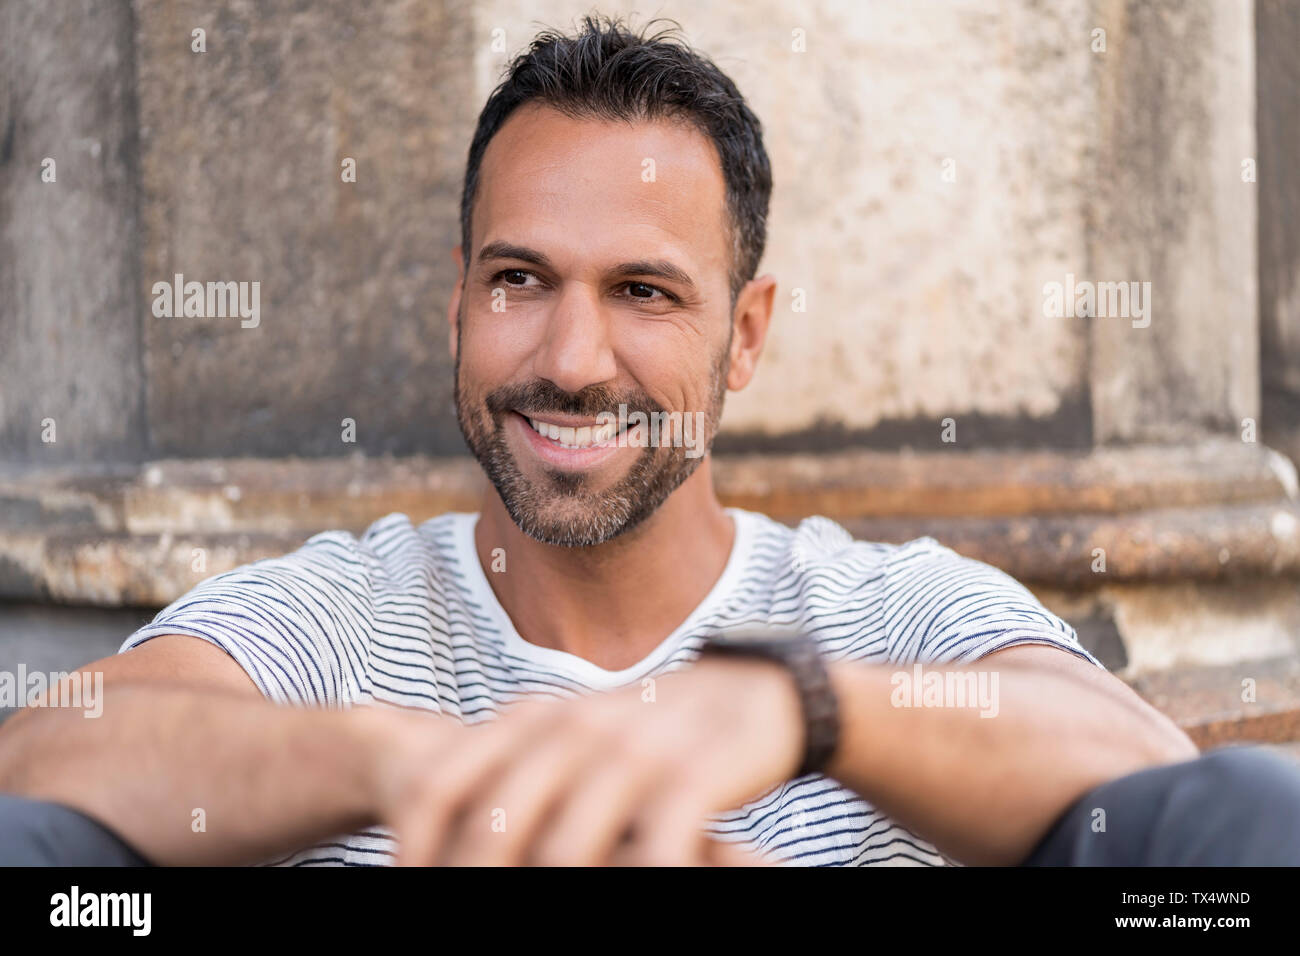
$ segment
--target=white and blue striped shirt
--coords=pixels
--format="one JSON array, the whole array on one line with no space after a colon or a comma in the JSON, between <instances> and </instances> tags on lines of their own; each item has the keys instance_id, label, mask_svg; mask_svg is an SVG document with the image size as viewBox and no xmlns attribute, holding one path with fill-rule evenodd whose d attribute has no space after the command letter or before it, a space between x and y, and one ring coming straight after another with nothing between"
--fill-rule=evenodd
<instances>
[{"instance_id":1,"label":"white and blue striped shirt","mask_svg":"<svg viewBox=\"0 0 1300 956\"><path fill-rule=\"evenodd\" d=\"M706 636L766 624L797 626L816 639L827 658L898 664L969 662L1014 643L1054 644L1102 666L1079 642L1073 628L1044 608L1020 583L990 565L960 556L927 536L899 545L858 541L828 518L808 518L792 529L758 513L728 508L737 526L732 553L719 580L687 620L637 665L611 672L575 655L525 642L496 599L474 549L475 514L448 513L416 526L402 513L379 519L359 538L342 531L317 534L292 554L247 565L203 581L125 641L122 652L156 636L192 634L223 649L242 666L266 697L280 703L338 708L361 704L417 706L470 724L494 718L502 706L536 693L564 697L616 688L690 665ZM706 828L721 839L738 842L777 862L798 865L941 865L950 862L930 844L899 826L853 792L819 774L787 782L741 808L714 816ZM387 829L375 827L322 842L274 863L286 865L391 864L395 846Z\"/></svg>"}]
</instances>

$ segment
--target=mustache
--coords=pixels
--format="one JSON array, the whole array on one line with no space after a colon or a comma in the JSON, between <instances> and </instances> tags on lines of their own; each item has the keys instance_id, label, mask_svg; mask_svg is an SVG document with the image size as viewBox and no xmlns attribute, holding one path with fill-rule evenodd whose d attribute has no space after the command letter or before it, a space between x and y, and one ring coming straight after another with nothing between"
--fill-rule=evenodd
<instances>
[{"instance_id":1,"label":"mustache","mask_svg":"<svg viewBox=\"0 0 1300 956\"><path fill-rule=\"evenodd\" d=\"M489 393L483 401L495 419L507 412L516 411L525 415L555 413L594 418L603 412L612 412L622 404L630 411L640 411L648 414L664 412L664 408L643 392L622 392L603 385L589 386L577 392L566 392L548 381L540 379L530 383L502 386Z\"/></svg>"}]
</instances>

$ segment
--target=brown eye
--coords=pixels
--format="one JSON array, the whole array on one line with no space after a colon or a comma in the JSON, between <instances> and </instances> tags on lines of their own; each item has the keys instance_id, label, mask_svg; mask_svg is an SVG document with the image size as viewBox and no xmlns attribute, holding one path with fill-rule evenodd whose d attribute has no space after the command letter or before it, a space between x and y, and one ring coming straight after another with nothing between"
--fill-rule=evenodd
<instances>
[{"instance_id":1,"label":"brown eye","mask_svg":"<svg viewBox=\"0 0 1300 956\"><path fill-rule=\"evenodd\" d=\"M644 303L678 303L678 298L669 292L644 282L628 282L623 286L628 297ZM660 296L659 301L654 297Z\"/></svg>"}]
</instances>

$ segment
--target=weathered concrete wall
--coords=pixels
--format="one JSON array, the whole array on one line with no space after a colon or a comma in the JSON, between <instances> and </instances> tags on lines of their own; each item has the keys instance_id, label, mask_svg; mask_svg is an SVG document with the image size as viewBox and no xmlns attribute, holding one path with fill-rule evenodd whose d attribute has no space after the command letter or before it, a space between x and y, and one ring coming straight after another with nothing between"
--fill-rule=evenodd
<instances>
[{"instance_id":1,"label":"weathered concrete wall","mask_svg":"<svg viewBox=\"0 0 1300 956\"><path fill-rule=\"evenodd\" d=\"M1208 430L1238 433L1243 419L1259 417L1256 245L1256 185L1243 180L1243 161L1254 157L1254 34L1250 3L1098 0L1095 15L1108 31L1108 51L1096 60L1099 99L1095 116L1097 160L1090 205L1089 270L1097 280L1150 281L1151 309L1146 328L1117 318L1094 320L1090 341L1093 416L1096 442L1195 441Z\"/></svg>"},{"instance_id":2,"label":"weathered concrete wall","mask_svg":"<svg viewBox=\"0 0 1300 956\"><path fill-rule=\"evenodd\" d=\"M472 39L467 10L456 2L333 3L306 5L138 0L144 243L141 289L181 272L189 280L260 281L260 321L254 329L237 319L146 319L146 365L152 446L161 455L398 453L458 449L461 442L450 407L451 377L443 314L452 280L460 179L475 106L467 97ZM192 30L206 30L206 53L193 52ZM355 445L342 440L345 417L355 420ZM356 182L343 182L343 161L356 160Z\"/></svg>"},{"instance_id":3,"label":"weathered concrete wall","mask_svg":"<svg viewBox=\"0 0 1300 956\"><path fill-rule=\"evenodd\" d=\"M765 266L781 282L776 320L758 380L729 402L721 448L940 447L940 419L953 416L959 448L1022 444L1069 448L1138 440L1195 441L1259 413L1255 187L1241 182L1240 161L1254 154L1254 27L1249 5L1098 0L884 3L706 2L657 7L734 77L764 121L777 179ZM6 5L5 183L0 188L5 295L0 298L0 457L16 459L377 453L459 453L444 322L464 158L475 117L505 62L544 25L572 27L575 8L565 0L286 5L182 0L89 3L79 19L68 5ZM1150 281L1154 298L1149 328L1118 318L1045 317L1043 287L1070 275L1081 281ZM259 282L258 327L228 318L154 317L153 286L180 273L189 281ZM1291 343L1292 255L1284 241L1271 261L1266 342ZM57 186L39 183L39 157L58 150L70 157ZM58 420L58 449L39 443L39 418ZM343 182L341 163L356 160L356 182ZM600 9L631 14L636 4L620 0ZM344 441L343 419L355 420L355 444ZM793 312L793 292L806 294L807 312Z\"/></svg>"},{"instance_id":4,"label":"weathered concrete wall","mask_svg":"<svg viewBox=\"0 0 1300 956\"><path fill-rule=\"evenodd\" d=\"M1300 461L1300 161L1300 56L1300 5L1282 0L1258 0L1256 7L1258 95L1257 115L1259 166L1259 239L1260 329L1264 438Z\"/></svg>"},{"instance_id":5,"label":"weathered concrete wall","mask_svg":"<svg viewBox=\"0 0 1300 956\"><path fill-rule=\"evenodd\" d=\"M138 174L132 11L127 3L7 1L0 6L0 461L86 462L137 457L144 443L140 338L144 312L138 288L136 189Z\"/></svg>"}]
</instances>

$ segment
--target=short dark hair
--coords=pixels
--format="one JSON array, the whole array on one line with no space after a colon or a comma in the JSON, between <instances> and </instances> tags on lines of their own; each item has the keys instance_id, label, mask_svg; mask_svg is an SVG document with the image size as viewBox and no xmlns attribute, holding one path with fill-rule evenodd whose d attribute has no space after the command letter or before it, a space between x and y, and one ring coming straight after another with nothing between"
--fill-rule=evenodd
<instances>
[{"instance_id":1,"label":"short dark hair","mask_svg":"<svg viewBox=\"0 0 1300 956\"><path fill-rule=\"evenodd\" d=\"M652 20L638 33L616 18L587 15L575 37L547 29L536 36L527 51L517 56L481 111L469 152L460 209L462 241L466 265L471 260L470 221L483 156L491 139L517 107L533 101L576 118L594 117L621 120L685 119L711 138L719 155L726 188L727 232L731 252L728 279L733 306L741 287L755 276L765 246L767 217L772 181L770 163L763 144L761 124L733 83L713 62L675 37L682 27L670 19L671 27L648 36L645 31L661 19Z\"/></svg>"}]
</instances>

